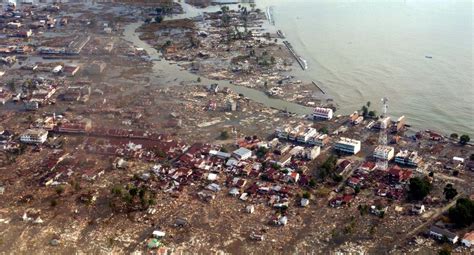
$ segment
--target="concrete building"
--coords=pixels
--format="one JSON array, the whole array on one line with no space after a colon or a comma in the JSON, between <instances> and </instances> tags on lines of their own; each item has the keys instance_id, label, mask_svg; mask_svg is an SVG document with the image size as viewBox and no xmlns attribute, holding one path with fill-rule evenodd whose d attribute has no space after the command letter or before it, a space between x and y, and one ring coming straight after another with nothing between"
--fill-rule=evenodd
<instances>
[{"instance_id":1,"label":"concrete building","mask_svg":"<svg viewBox=\"0 0 474 255\"><path fill-rule=\"evenodd\" d=\"M242 147L233 152L232 155L235 158L239 160L245 160L251 157L252 155L252 151Z\"/></svg>"},{"instance_id":2,"label":"concrete building","mask_svg":"<svg viewBox=\"0 0 474 255\"><path fill-rule=\"evenodd\" d=\"M317 134L317 130L314 128L311 127L307 128L297 136L297 141L301 143L307 143L309 139Z\"/></svg>"},{"instance_id":3,"label":"concrete building","mask_svg":"<svg viewBox=\"0 0 474 255\"><path fill-rule=\"evenodd\" d=\"M313 112L313 119L322 119L331 120L333 117L333 110L330 108L328 108L316 107Z\"/></svg>"},{"instance_id":4,"label":"concrete building","mask_svg":"<svg viewBox=\"0 0 474 255\"><path fill-rule=\"evenodd\" d=\"M445 229L437 226L431 226L430 230L429 231L430 236L438 240L442 240L445 238L450 242L453 244L457 243L457 242L459 238L456 234Z\"/></svg>"},{"instance_id":5,"label":"concrete building","mask_svg":"<svg viewBox=\"0 0 474 255\"><path fill-rule=\"evenodd\" d=\"M316 134L316 135L312 137L308 140L308 144L317 146L322 147L324 147L329 141L329 136L326 134Z\"/></svg>"},{"instance_id":6,"label":"concrete building","mask_svg":"<svg viewBox=\"0 0 474 255\"><path fill-rule=\"evenodd\" d=\"M373 157L379 159L391 161L394 157L394 147L384 145L380 145L376 147L374 151Z\"/></svg>"},{"instance_id":7,"label":"concrete building","mask_svg":"<svg viewBox=\"0 0 474 255\"><path fill-rule=\"evenodd\" d=\"M49 132L43 129L29 129L23 133L20 137L20 141L24 143L35 144L40 144L44 143L47 139L48 133Z\"/></svg>"},{"instance_id":8,"label":"concrete building","mask_svg":"<svg viewBox=\"0 0 474 255\"><path fill-rule=\"evenodd\" d=\"M352 154L356 154L360 151L361 147L361 141L353 139L342 137L341 137L339 141L335 144L335 149L341 152Z\"/></svg>"},{"instance_id":9,"label":"concrete building","mask_svg":"<svg viewBox=\"0 0 474 255\"><path fill-rule=\"evenodd\" d=\"M313 160L317 158L320 154L321 150L319 146L313 146L315 147L306 148L304 149L303 154L304 158L308 159L309 160Z\"/></svg>"},{"instance_id":10,"label":"concrete building","mask_svg":"<svg viewBox=\"0 0 474 255\"><path fill-rule=\"evenodd\" d=\"M416 151L411 152L407 150L402 150L396 154L395 158L395 162L399 164L404 165L415 167L419 167L417 166L421 163L422 159L418 154Z\"/></svg>"},{"instance_id":11,"label":"concrete building","mask_svg":"<svg viewBox=\"0 0 474 255\"><path fill-rule=\"evenodd\" d=\"M390 126L391 122L391 118L390 117L386 117L384 118L380 118L376 123L374 127L374 128L381 129L386 129Z\"/></svg>"}]
</instances>

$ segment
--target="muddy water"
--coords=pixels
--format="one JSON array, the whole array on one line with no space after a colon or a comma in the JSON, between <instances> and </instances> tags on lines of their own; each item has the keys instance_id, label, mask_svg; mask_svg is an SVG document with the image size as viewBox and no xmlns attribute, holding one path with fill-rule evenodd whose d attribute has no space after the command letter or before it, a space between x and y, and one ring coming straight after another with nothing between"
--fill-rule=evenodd
<instances>
[{"instance_id":1,"label":"muddy water","mask_svg":"<svg viewBox=\"0 0 474 255\"><path fill-rule=\"evenodd\" d=\"M143 41L139 39L139 33L134 31L144 23L141 22L136 22L130 24L125 27L124 36L125 39L133 43L135 47L142 48L147 52L151 59L161 59L161 61L153 61L153 75L151 78L151 83L166 84L177 84L181 82L188 83L192 81L196 81L199 76L191 73L186 70L182 70L180 67L165 60L158 51ZM242 94L249 99L275 109L282 110L302 115L311 113L312 109L308 107L278 99L268 97L264 92L249 88L240 86L236 86L226 81L212 80L201 77L201 84L206 85L216 83L223 87L228 87L237 93ZM189 13L193 15L200 15L201 11L186 4L184 4L184 8L187 14L174 16L173 19L179 18L183 18L191 16Z\"/></svg>"}]
</instances>

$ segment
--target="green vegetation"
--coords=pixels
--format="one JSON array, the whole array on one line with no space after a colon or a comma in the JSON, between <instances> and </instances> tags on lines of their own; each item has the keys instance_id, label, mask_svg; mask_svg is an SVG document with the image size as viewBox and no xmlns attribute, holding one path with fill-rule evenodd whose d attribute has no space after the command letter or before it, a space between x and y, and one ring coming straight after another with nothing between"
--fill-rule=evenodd
<instances>
[{"instance_id":1,"label":"green vegetation","mask_svg":"<svg viewBox=\"0 0 474 255\"><path fill-rule=\"evenodd\" d=\"M198 83L202 82L201 81L201 77L198 77L197 80Z\"/></svg>"},{"instance_id":2,"label":"green vegetation","mask_svg":"<svg viewBox=\"0 0 474 255\"><path fill-rule=\"evenodd\" d=\"M322 127L319 131L320 133L327 134L329 133L329 131L327 127Z\"/></svg>"},{"instance_id":3,"label":"green vegetation","mask_svg":"<svg viewBox=\"0 0 474 255\"><path fill-rule=\"evenodd\" d=\"M458 135L457 133L452 133L450 136L450 138L455 139L457 140L459 136Z\"/></svg>"},{"instance_id":4,"label":"green vegetation","mask_svg":"<svg viewBox=\"0 0 474 255\"><path fill-rule=\"evenodd\" d=\"M440 255L450 255L451 253L451 248L448 246L446 246L442 248L438 253Z\"/></svg>"},{"instance_id":5,"label":"green vegetation","mask_svg":"<svg viewBox=\"0 0 474 255\"><path fill-rule=\"evenodd\" d=\"M413 200L418 201L423 200L429 193L431 189L431 185L427 178L423 178L415 177L410 179L408 197L409 200Z\"/></svg>"},{"instance_id":6,"label":"green vegetation","mask_svg":"<svg viewBox=\"0 0 474 255\"><path fill-rule=\"evenodd\" d=\"M458 192L457 191L453 186L452 184L447 184L444 189L443 195L444 193L446 200L450 200L457 196Z\"/></svg>"},{"instance_id":7,"label":"green vegetation","mask_svg":"<svg viewBox=\"0 0 474 255\"><path fill-rule=\"evenodd\" d=\"M159 15L155 17L155 22L157 23L161 23L163 21L163 17L160 15Z\"/></svg>"},{"instance_id":8,"label":"green vegetation","mask_svg":"<svg viewBox=\"0 0 474 255\"><path fill-rule=\"evenodd\" d=\"M368 214L369 210L369 206L367 205L359 205L358 208L359 211L361 216L363 216L367 214Z\"/></svg>"},{"instance_id":9,"label":"green vegetation","mask_svg":"<svg viewBox=\"0 0 474 255\"><path fill-rule=\"evenodd\" d=\"M130 184L123 188L120 186L114 186L111 191L113 197L118 199L120 203L121 202L125 204L128 209L139 209L143 210L148 208L148 207L157 204L154 198L155 194L146 187L137 187L132 184ZM116 207L116 205L112 204L111 207Z\"/></svg>"},{"instance_id":10,"label":"green vegetation","mask_svg":"<svg viewBox=\"0 0 474 255\"><path fill-rule=\"evenodd\" d=\"M222 131L219 137L219 139L224 140L230 139L229 138L230 136L227 131Z\"/></svg>"},{"instance_id":11,"label":"green vegetation","mask_svg":"<svg viewBox=\"0 0 474 255\"><path fill-rule=\"evenodd\" d=\"M311 198L311 194L308 192L304 192L302 196L302 197L306 199L310 199Z\"/></svg>"},{"instance_id":12,"label":"green vegetation","mask_svg":"<svg viewBox=\"0 0 474 255\"><path fill-rule=\"evenodd\" d=\"M376 117L376 115L377 115L375 110L370 111L368 112L368 116L372 118Z\"/></svg>"},{"instance_id":13,"label":"green vegetation","mask_svg":"<svg viewBox=\"0 0 474 255\"><path fill-rule=\"evenodd\" d=\"M462 134L459 140L460 144L465 145L470 141L470 139L469 135L464 134L463 136Z\"/></svg>"},{"instance_id":14,"label":"green vegetation","mask_svg":"<svg viewBox=\"0 0 474 255\"><path fill-rule=\"evenodd\" d=\"M473 222L474 224L474 201L471 200L467 198L461 198L456 201L456 205L450 208L448 214L449 218L452 222L456 224L456 226L460 228L470 226Z\"/></svg>"},{"instance_id":15,"label":"green vegetation","mask_svg":"<svg viewBox=\"0 0 474 255\"><path fill-rule=\"evenodd\" d=\"M334 173L336 166L337 161L337 157L333 155L330 155L320 167L319 172L319 177L323 179L327 177L329 175L334 176L332 177L336 178L338 177L334 177L335 173Z\"/></svg>"},{"instance_id":16,"label":"green vegetation","mask_svg":"<svg viewBox=\"0 0 474 255\"><path fill-rule=\"evenodd\" d=\"M268 150L267 148L263 147L259 147L256 152L256 156L259 158L262 158L267 154Z\"/></svg>"},{"instance_id":17,"label":"green vegetation","mask_svg":"<svg viewBox=\"0 0 474 255\"><path fill-rule=\"evenodd\" d=\"M59 196L64 193L65 189L64 186L60 185L56 187L55 190L55 191Z\"/></svg>"}]
</instances>

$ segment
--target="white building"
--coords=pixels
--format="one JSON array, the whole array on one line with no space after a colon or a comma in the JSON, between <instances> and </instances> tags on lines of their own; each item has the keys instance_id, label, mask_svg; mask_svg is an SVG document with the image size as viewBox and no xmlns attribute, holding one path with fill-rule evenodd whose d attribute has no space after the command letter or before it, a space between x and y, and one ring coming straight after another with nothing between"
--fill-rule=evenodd
<instances>
[{"instance_id":1,"label":"white building","mask_svg":"<svg viewBox=\"0 0 474 255\"><path fill-rule=\"evenodd\" d=\"M313 119L325 119L329 120L333 118L333 110L330 108L328 108L316 107L313 112Z\"/></svg>"},{"instance_id":2,"label":"white building","mask_svg":"<svg viewBox=\"0 0 474 255\"><path fill-rule=\"evenodd\" d=\"M384 145L380 145L375 148L373 156L374 158L386 160L390 161L391 160L394 158L394 147Z\"/></svg>"},{"instance_id":3,"label":"white building","mask_svg":"<svg viewBox=\"0 0 474 255\"><path fill-rule=\"evenodd\" d=\"M342 137L341 137L339 141L335 144L335 149L339 151L352 154L356 154L360 151L361 147L361 141L353 139Z\"/></svg>"},{"instance_id":4,"label":"white building","mask_svg":"<svg viewBox=\"0 0 474 255\"><path fill-rule=\"evenodd\" d=\"M252 155L252 151L242 147L233 152L232 155L235 158L239 160L245 160L251 157Z\"/></svg>"},{"instance_id":5,"label":"white building","mask_svg":"<svg viewBox=\"0 0 474 255\"><path fill-rule=\"evenodd\" d=\"M305 150L303 152L304 159L305 158L309 160L313 160L317 158L320 154L321 151L319 146L313 146L315 147L305 148Z\"/></svg>"},{"instance_id":6,"label":"white building","mask_svg":"<svg viewBox=\"0 0 474 255\"><path fill-rule=\"evenodd\" d=\"M309 139L308 141L308 145L309 144L321 147L325 146L329 141L329 136L326 134L319 134L319 133Z\"/></svg>"},{"instance_id":7,"label":"white building","mask_svg":"<svg viewBox=\"0 0 474 255\"><path fill-rule=\"evenodd\" d=\"M298 142L302 143L306 143L309 139L317 134L317 130L314 128L310 127L308 128L299 134L298 133L297 140Z\"/></svg>"},{"instance_id":8,"label":"white building","mask_svg":"<svg viewBox=\"0 0 474 255\"><path fill-rule=\"evenodd\" d=\"M23 133L20 137L20 141L24 143L38 144L42 144L43 143L47 140L48 133L49 132L43 129L29 129Z\"/></svg>"},{"instance_id":9,"label":"white building","mask_svg":"<svg viewBox=\"0 0 474 255\"><path fill-rule=\"evenodd\" d=\"M416 151L411 152L407 150L402 150L396 154L395 158L395 162L399 164L411 166L416 167L421 163L422 159L418 154Z\"/></svg>"}]
</instances>

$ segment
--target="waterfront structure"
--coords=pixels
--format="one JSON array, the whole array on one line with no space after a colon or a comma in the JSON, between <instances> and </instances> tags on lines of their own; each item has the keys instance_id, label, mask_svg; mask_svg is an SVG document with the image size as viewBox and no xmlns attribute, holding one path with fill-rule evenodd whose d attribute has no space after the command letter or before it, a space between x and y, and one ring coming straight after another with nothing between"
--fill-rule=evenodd
<instances>
[{"instance_id":1,"label":"waterfront structure","mask_svg":"<svg viewBox=\"0 0 474 255\"><path fill-rule=\"evenodd\" d=\"M316 107L313 112L313 119L322 119L331 120L333 117L333 110L330 108L328 108Z\"/></svg>"},{"instance_id":2,"label":"waterfront structure","mask_svg":"<svg viewBox=\"0 0 474 255\"><path fill-rule=\"evenodd\" d=\"M401 150L403 151L398 152L395 157L395 162L399 164L415 167L416 167L421 163L422 159L418 154L416 151L411 152L407 150Z\"/></svg>"},{"instance_id":3,"label":"waterfront structure","mask_svg":"<svg viewBox=\"0 0 474 255\"><path fill-rule=\"evenodd\" d=\"M361 141L344 137L341 137L339 141L335 144L335 149L341 152L352 154L356 154L360 151L361 147Z\"/></svg>"},{"instance_id":4,"label":"waterfront structure","mask_svg":"<svg viewBox=\"0 0 474 255\"><path fill-rule=\"evenodd\" d=\"M374 126L374 128L385 130L386 129L390 126L391 122L391 118L389 117L383 117L378 120Z\"/></svg>"},{"instance_id":5,"label":"waterfront structure","mask_svg":"<svg viewBox=\"0 0 474 255\"><path fill-rule=\"evenodd\" d=\"M47 139L48 133L49 132L43 129L29 129L23 133L20 137L20 141L24 143L35 144L40 144L44 143Z\"/></svg>"},{"instance_id":6,"label":"waterfront structure","mask_svg":"<svg viewBox=\"0 0 474 255\"><path fill-rule=\"evenodd\" d=\"M378 145L375 149L373 155L374 158L379 159L390 161L391 160L394 158L394 151L395 151L394 147L383 145Z\"/></svg>"}]
</instances>

